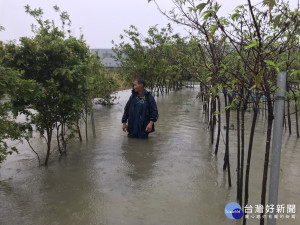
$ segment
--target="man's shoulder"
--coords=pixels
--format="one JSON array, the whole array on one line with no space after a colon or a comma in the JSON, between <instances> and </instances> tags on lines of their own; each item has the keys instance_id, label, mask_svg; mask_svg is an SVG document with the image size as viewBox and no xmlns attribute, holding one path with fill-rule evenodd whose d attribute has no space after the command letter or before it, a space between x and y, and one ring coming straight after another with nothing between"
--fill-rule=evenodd
<instances>
[{"instance_id":1,"label":"man's shoulder","mask_svg":"<svg viewBox=\"0 0 300 225\"><path fill-rule=\"evenodd\" d=\"M154 101L155 101L155 99L151 92L149 92L144 96L147 96L145 97L149 99L147 100Z\"/></svg>"},{"instance_id":2,"label":"man's shoulder","mask_svg":"<svg viewBox=\"0 0 300 225\"><path fill-rule=\"evenodd\" d=\"M152 92L150 90L146 89L145 90L145 95L152 95Z\"/></svg>"}]
</instances>

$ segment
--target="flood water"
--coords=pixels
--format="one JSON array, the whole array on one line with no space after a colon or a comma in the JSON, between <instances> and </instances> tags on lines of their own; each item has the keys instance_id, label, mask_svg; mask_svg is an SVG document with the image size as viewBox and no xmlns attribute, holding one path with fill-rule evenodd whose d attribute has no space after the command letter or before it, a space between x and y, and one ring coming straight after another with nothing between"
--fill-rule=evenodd
<instances>
[{"instance_id":1,"label":"flood water","mask_svg":"<svg viewBox=\"0 0 300 225\"><path fill-rule=\"evenodd\" d=\"M130 95L129 90L119 92L118 104L109 107L96 105L94 110L97 136L94 140L89 131L89 142L74 141L69 144L67 156L60 157L53 152L48 168L38 167L36 158L26 143L18 145L21 153L10 156L0 167L0 224L7 225L26 224L30 225L49 224L53 225L60 224L140 225L156 225L241 224L241 220L229 220L224 213L224 207L228 203L236 200L236 130L230 132L230 158L232 177L232 187L228 188L227 173L223 172L224 144L221 137L219 154L214 156L214 146L210 145L210 135L203 115L201 102L196 98L198 88L193 89L188 88L156 98L160 116L156 125L156 132L151 134L147 140L129 139L121 128L121 119L124 106ZM283 138L280 179L279 204L296 204L296 219L279 219L277 224L300 224L300 215L297 207L300 207L300 139L296 138L295 132L290 137L286 131ZM260 203L263 167L266 119L263 115L259 115L255 137L251 163L249 204L253 206ZM43 141L37 137L33 142L34 147L42 151ZM246 115L246 126L250 131L251 119L251 112ZM259 219L250 218L246 224L259 224ZM230 123L235 124L234 111ZM247 141L249 136L249 131L245 134ZM221 130L225 139L225 129Z\"/></svg>"}]
</instances>

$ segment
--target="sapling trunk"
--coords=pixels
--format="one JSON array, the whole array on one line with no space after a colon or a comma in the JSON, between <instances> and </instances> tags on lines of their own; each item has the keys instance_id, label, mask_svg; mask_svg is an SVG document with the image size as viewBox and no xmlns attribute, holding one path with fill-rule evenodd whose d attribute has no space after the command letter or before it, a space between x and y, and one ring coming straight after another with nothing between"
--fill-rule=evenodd
<instances>
[{"instance_id":1,"label":"sapling trunk","mask_svg":"<svg viewBox=\"0 0 300 225\"><path fill-rule=\"evenodd\" d=\"M243 102L241 114L241 158L240 173L240 177L239 182L240 180L239 191L239 202L242 207L242 200L243 188L244 170L244 155L245 137L244 135L245 131L245 113L247 109L247 102L248 98L246 98Z\"/></svg>"},{"instance_id":2,"label":"sapling trunk","mask_svg":"<svg viewBox=\"0 0 300 225\"><path fill-rule=\"evenodd\" d=\"M225 152L224 161L223 170L226 170L227 167L228 175L228 183L230 188L231 186L231 174L230 170L229 153L229 126L230 112L230 108L226 108L228 109L225 109L226 121L226 133L225 148ZM226 95L224 92L225 98L225 104L226 106L230 104L231 104L231 97L228 97L229 101L229 104L228 104L226 96Z\"/></svg>"},{"instance_id":3,"label":"sapling trunk","mask_svg":"<svg viewBox=\"0 0 300 225\"><path fill-rule=\"evenodd\" d=\"M268 175L269 157L271 142L271 138L273 121L274 117L273 112L273 108L271 100L268 100L268 115L267 134L266 140L265 155L264 167L263 176L262 188L261 201L261 205L263 205L263 209L265 209L266 193L267 181ZM260 225L263 225L264 223L264 216L263 218L264 213L265 212L261 213Z\"/></svg>"},{"instance_id":4,"label":"sapling trunk","mask_svg":"<svg viewBox=\"0 0 300 225\"><path fill-rule=\"evenodd\" d=\"M52 134L52 130L53 132L52 128L48 128L46 129L47 137L47 149L45 161L45 165L46 167L48 165L48 161L50 156L51 150L51 146Z\"/></svg>"},{"instance_id":5,"label":"sapling trunk","mask_svg":"<svg viewBox=\"0 0 300 225\"><path fill-rule=\"evenodd\" d=\"M210 115L211 114L210 118L211 134L211 144L213 144L214 140L214 130L216 117L215 116L216 106L215 101L215 97L212 96L211 99L211 111Z\"/></svg>"},{"instance_id":6,"label":"sapling trunk","mask_svg":"<svg viewBox=\"0 0 300 225\"><path fill-rule=\"evenodd\" d=\"M287 114L288 122L288 126L290 136L292 132L291 126L291 122L290 107L290 101L291 100L287 99L287 112L288 116Z\"/></svg>"},{"instance_id":7,"label":"sapling trunk","mask_svg":"<svg viewBox=\"0 0 300 225\"><path fill-rule=\"evenodd\" d=\"M252 121L251 130L250 134L248 151L247 160L246 170L245 179L245 190L244 205L245 207L248 203L249 193L249 178L250 172L251 158L253 143L255 129L257 117L257 101L255 101L255 104L253 108L253 117ZM245 211L243 218L243 225L247 224L246 223L246 213Z\"/></svg>"},{"instance_id":8,"label":"sapling trunk","mask_svg":"<svg viewBox=\"0 0 300 225\"><path fill-rule=\"evenodd\" d=\"M221 127L221 113L220 115L221 109L221 105L220 100L218 94L216 97L218 104L218 130L216 144L215 149L215 153L217 156L218 150L220 137Z\"/></svg>"},{"instance_id":9,"label":"sapling trunk","mask_svg":"<svg viewBox=\"0 0 300 225\"><path fill-rule=\"evenodd\" d=\"M236 127L237 131L237 143L238 141L237 146L238 144L237 149L237 170L236 168L237 176L237 199L239 199L240 187L240 160L241 162L240 157L240 106L241 104L240 101L237 107L237 129Z\"/></svg>"},{"instance_id":10,"label":"sapling trunk","mask_svg":"<svg viewBox=\"0 0 300 225\"><path fill-rule=\"evenodd\" d=\"M85 118L85 129L86 139L88 142L88 128L87 121L88 113L88 109L86 105L85 107L85 116L84 114Z\"/></svg>"},{"instance_id":11,"label":"sapling trunk","mask_svg":"<svg viewBox=\"0 0 300 225\"><path fill-rule=\"evenodd\" d=\"M77 129L77 130L80 142L82 142L82 138L79 124L79 120L77 120L77 125L76 123Z\"/></svg>"},{"instance_id":12,"label":"sapling trunk","mask_svg":"<svg viewBox=\"0 0 300 225\"><path fill-rule=\"evenodd\" d=\"M59 130L60 125L57 124L57 121L56 123L56 136L57 140L58 148L59 153L62 154L61 146L60 145Z\"/></svg>"},{"instance_id":13,"label":"sapling trunk","mask_svg":"<svg viewBox=\"0 0 300 225\"><path fill-rule=\"evenodd\" d=\"M298 118L298 111L297 102L297 98L293 89L291 89L291 90L293 94L293 99L295 103L295 108L294 106L295 110L295 119L296 125L295 123L296 127L296 132L298 139L299 137L299 133Z\"/></svg>"}]
</instances>

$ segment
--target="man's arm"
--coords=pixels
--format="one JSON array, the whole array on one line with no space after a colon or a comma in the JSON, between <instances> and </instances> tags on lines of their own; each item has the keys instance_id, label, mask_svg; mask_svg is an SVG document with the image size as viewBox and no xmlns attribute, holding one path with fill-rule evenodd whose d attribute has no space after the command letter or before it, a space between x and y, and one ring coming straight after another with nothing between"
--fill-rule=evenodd
<instances>
[{"instance_id":1,"label":"man's arm","mask_svg":"<svg viewBox=\"0 0 300 225\"><path fill-rule=\"evenodd\" d=\"M150 115L150 121L146 128L146 132L150 132L152 131L154 122L156 122L159 116L158 113L158 111L156 103L154 98L151 94L150 99L150 111L149 109Z\"/></svg>"},{"instance_id":2,"label":"man's arm","mask_svg":"<svg viewBox=\"0 0 300 225\"><path fill-rule=\"evenodd\" d=\"M125 106L124 111L122 118L122 124L123 122L122 127L122 128L124 132L127 132L127 126L128 128L127 123L126 125L129 115L129 111L131 98L131 96Z\"/></svg>"},{"instance_id":3,"label":"man's arm","mask_svg":"<svg viewBox=\"0 0 300 225\"><path fill-rule=\"evenodd\" d=\"M150 121L155 122L156 122L159 116L157 106L154 98L151 94L150 99Z\"/></svg>"},{"instance_id":4,"label":"man's arm","mask_svg":"<svg viewBox=\"0 0 300 225\"><path fill-rule=\"evenodd\" d=\"M125 106L124 111L122 118L122 123L127 123L127 122L129 115L129 109L130 105L131 97L130 97Z\"/></svg>"},{"instance_id":5,"label":"man's arm","mask_svg":"<svg viewBox=\"0 0 300 225\"><path fill-rule=\"evenodd\" d=\"M152 130L152 129L154 122L152 121L150 121L145 130L147 132L151 132Z\"/></svg>"}]
</instances>

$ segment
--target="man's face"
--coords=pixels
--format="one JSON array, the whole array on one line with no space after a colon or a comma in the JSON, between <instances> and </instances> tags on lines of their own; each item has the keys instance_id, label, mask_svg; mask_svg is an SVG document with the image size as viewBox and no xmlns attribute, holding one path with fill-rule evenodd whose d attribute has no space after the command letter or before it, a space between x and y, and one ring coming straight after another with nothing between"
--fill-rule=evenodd
<instances>
[{"instance_id":1,"label":"man's face","mask_svg":"<svg viewBox=\"0 0 300 225\"><path fill-rule=\"evenodd\" d=\"M144 87L143 84L139 84L138 81L135 80L133 84L133 87L135 92L139 92L142 91Z\"/></svg>"}]
</instances>

